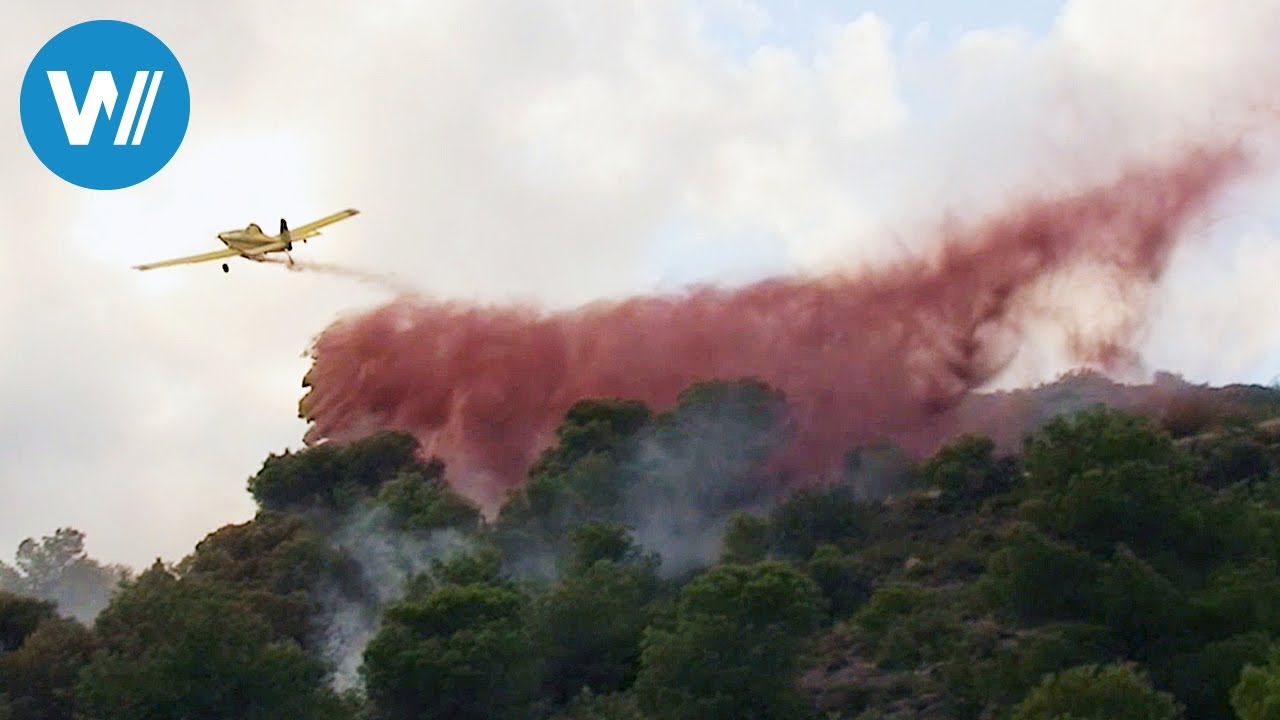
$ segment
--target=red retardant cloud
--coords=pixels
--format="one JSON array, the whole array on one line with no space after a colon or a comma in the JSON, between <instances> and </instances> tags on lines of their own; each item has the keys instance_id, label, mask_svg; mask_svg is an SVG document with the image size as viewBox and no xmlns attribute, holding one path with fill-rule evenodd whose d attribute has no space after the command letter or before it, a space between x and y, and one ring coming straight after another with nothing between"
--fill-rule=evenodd
<instances>
[{"instance_id":1,"label":"red retardant cloud","mask_svg":"<svg viewBox=\"0 0 1280 720\"><path fill-rule=\"evenodd\" d=\"M1105 264L1110 276L1141 285L1156 281L1180 232L1245 165L1239 152L1199 149L1160 166L1134 169L1111 183L1068 196L1030 201L968 229L944 231L938 252L882 271L812 277L779 277L736 289L699 288L680 295L642 297L554 314L523 306L491 307L401 299L365 315L333 324L316 340L299 415L312 423L306 442L350 440L380 429L410 430L430 453L443 458L458 489L491 509L511 487L521 484L527 467L552 440L555 428L574 401L594 397L637 398L659 411L671 406L681 389L703 379L756 377L785 392L793 412L796 430L788 453L818 479L856 445L887 440L918 452L928 452L957 429L950 411L971 391L990 381L1011 359L1027 289L1049 275L1083 261ZM1129 337L1072 338L1077 360L1105 365L1122 354Z\"/></svg>"}]
</instances>

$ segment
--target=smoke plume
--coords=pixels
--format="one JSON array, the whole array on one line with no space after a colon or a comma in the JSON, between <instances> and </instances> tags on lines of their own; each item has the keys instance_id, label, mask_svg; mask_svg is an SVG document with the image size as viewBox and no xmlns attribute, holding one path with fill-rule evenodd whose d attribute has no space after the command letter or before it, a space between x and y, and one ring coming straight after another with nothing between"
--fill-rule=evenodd
<instances>
[{"instance_id":1,"label":"smoke plume","mask_svg":"<svg viewBox=\"0 0 1280 720\"><path fill-rule=\"evenodd\" d=\"M412 296L418 293L411 284L389 274L373 272L331 263L325 263L307 260L289 260L274 258L262 258L261 262L269 262L278 264L292 272L309 272L341 277L376 286L400 296Z\"/></svg>"},{"instance_id":2,"label":"smoke plume","mask_svg":"<svg viewBox=\"0 0 1280 720\"><path fill-rule=\"evenodd\" d=\"M666 409L686 385L709 378L756 377L785 392L796 431L788 454L797 478L819 479L852 447L885 441L925 453L956 429L951 412L968 393L992 380L1011 360L1029 323L1054 319L1042 303L1043 284L1068 271L1110 283L1125 298L1155 283L1186 226L1247 166L1238 145L1187 147L1163 162L1130 169L1111 180L1073 193L1029 200L967 227L941 227L937 252L874 271L772 279L737 289L700 287L682 294L642 297L551 314L529 306L489 307L403 298L367 314L336 323L316 339L299 414L313 424L306 441L348 440L378 429L409 430L447 463L460 490L491 509L517 483L572 403L586 397L628 398ZM1116 321L1067 329L1071 359L1111 371L1129 363L1142 309L1120 307Z\"/></svg>"},{"instance_id":3,"label":"smoke plume","mask_svg":"<svg viewBox=\"0 0 1280 720\"><path fill-rule=\"evenodd\" d=\"M466 541L457 531L445 530L428 533L408 533L394 529L388 519L388 511L384 506L360 507L342 519L328 539L332 546L344 552L360 573L354 588L327 584L317 589L323 620L317 626L322 635L318 640L323 654L335 667L334 686L343 691L359 686L359 669L365 647L378 630L381 613L387 604L401 599L410 580L430 569L432 560L443 560L466 548Z\"/></svg>"}]
</instances>

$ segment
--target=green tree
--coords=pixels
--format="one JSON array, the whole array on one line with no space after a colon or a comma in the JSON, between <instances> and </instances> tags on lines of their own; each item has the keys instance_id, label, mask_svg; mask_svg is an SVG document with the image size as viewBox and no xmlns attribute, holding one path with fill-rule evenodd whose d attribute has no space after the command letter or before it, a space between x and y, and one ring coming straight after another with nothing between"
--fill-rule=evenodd
<instances>
[{"instance_id":1,"label":"green tree","mask_svg":"<svg viewBox=\"0 0 1280 720\"><path fill-rule=\"evenodd\" d=\"M756 379L694 383L680 394L673 409L653 418L642 404L616 400L586 400L573 407L557 432L559 443L546 451L531 469L528 482L500 509L495 533L506 557L549 558L542 566L548 576L554 575L567 551L570 528L589 522L658 523L669 535L703 537L719 518L767 499L777 491L766 479L765 466L787 435L787 407L782 394ZM655 507L681 508L680 513L653 513Z\"/></svg>"},{"instance_id":2,"label":"green tree","mask_svg":"<svg viewBox=\"0 0 1280 720\"><path fill-rule=\"evenodd\" d=\"M12 593L0 591L0 654L18 649L40 624L55 615L54 603Z\"/></svg>"},{"instance_id":3,"label":"green tree","mask_svg":"<svg viewBox=\"0 0 1280 720\"><path fill-rule=\"evenodd\" d=\"M574 527L569 533L570 550L566 570L569 575L580 574L588 570L600 561L608 561L621 565L656 562L656 558L644 556L641 550L634 542L627 527L621 523L593 522Z\"/></svg>"},{"instance_id":4,"label":"green tree","mask_svg":"<svg viewBox=\"0 0 1280 720\"><path fill-rule=\"evenodd\" d=\"M1231 691L1230 699L1231 704L1240 720L1274 720L1280 717L1280 650L1272 649L1265 663L1256 665L1250 664L1243 669L1238 682Z\"/></svg>"},{"instance_id":5,"label":"green tree","mask_svg":"<svg viewBox=\"0 0 1280 720\"><path fill-rule=\"evenodd\" d=\"M76 694L86 714L99 720L184 720L197 717L272 720L279 717L340 718L347 709L327 686L328 670L321 662L311 658L292 640L273 640L273 632L246 601L229 588L212 583L180 579L158 563L123 588L96 620L95 629L102 647L82 672Z\"/></svg>"},{"instance_id":6,"label":"green tree","mask_svg":"<svg viewBox=\"0 0 1280 720\"><path fill-rule=\"evenodd\" d=\"M54 534L37 540L29 537L20 544L15 556L17 570L8 567L3 573L4 586L15 592L54 602L61 613L88 622L105 606L121 581L129 575L124 567L104 565L88 557L85 548L85 534L73 528L58 528Z\"/></svg>"},{"instance_id":7,"label":"green tree","mask_svg":"<svg viewBox=\"0 0 1280 720\"><path fill-rule=\"evenodd\" d=\"M1106 624L1121 644L1122 650L1127 657L1146 659L1168 651L1170 640L1177 639L1190 617L1189 606L1183 593L1166 577L1123 545L1118 547L1111 560L1104 565L1099 580L1094 607L1090 616L1092 620Z\"/></svg>"},{"instance_id":8,"label":"green tree","mask_svg":"<svg viewBox=\"0 0 1280 720\"><path fill-rule=\"evenodd\" d=\"M497 547L487 543L479 543L464 551L445 558L431 558L430 569L411 578L406 588L405 597L425 598L445 586L487 585L513 587L503 568L503 559Z\"/></svg>"},{"instance_id":9,"label":"green tree","mask_svg":"<svg viewBox=\"0 0 1280 720\"><path fill-rule=\"evenodd\" d=\"M1198 720L1237 720L1231 702L1231 691L1241 678L1241 674L1246 665L1265 665L1271 646L1270 638L1263 632L1249 632L1211 643L1184 653L1170 656L1159 664L1159 669L1152 671L1168 678L1164 684L1186 707L1186 716Z\"/></svg>"},{"instance_id":10,"label":"green tree","mask_svg":"<svg viewBox=\"0 0 1280 720\"><path fill-rule=\"evenodd\" d=\"M1220 489L1236 483L1255 483L1265 481L1273 471L1273 453L1264 444L1253 438L1237 434L1232 434L1225 438L1214 442L1204 452L1204 457L1197 474L1197 480L1211 488Z\"/></svg>"},{"instance_id":11,"label":"green tree","mask_svg":"<svg viewBox=\"0 0 1280 720\"><path fill-rule=\"evenodd\" d=\"M954 614L957 608L944 592L905 584L887 584L877 589L866 604L852 617L852 624L860 630L860 639L872 651L875 661L883 667L896 670L905 670L923 663L942 662L961 637L961 626Z\"/></svg>"},{"instance_id":12,"label":"green tree","mask_svg":"<svg viewBox=\"0 0 1280 720\"><path fill-rule=\"evenodd\" d=\"M1182 716L1181 710L1172 695L1154 689L1146 676L1130 664L1081 666L1049 675L1014 709L1012 720L1174 720Z\"/></svg>"},{"instance_id":13,"label":"green tree","mask_svg":"<svg viewBox=\"0 0 1280 720\"><path fill-rule=\"evenodd\" d=\"M941 492L939 499L942 511L967 510L975 509L985 499L1012 489L1016 470L1013 461L995 458L995 442L990 438L982 435L968 434L955 439L939 450L921 466L920 475L927 484Z\"/></svg>"},{"instance_id":14,"label":"green tree","mask_svg":"<svg viewBox=\"0 0 1280 720\"><path fill-rule=\"evenodd\" d=\"M28 538L20 544L16 554L16 566L23 576L31 594L46 599L53 594L62 576L74 563L85 558L84 534L72 528L58 528L52 536L47 536L38 541Z\"/></svg>"},{"instance_id":15,"label":"green tree","mask_svg":"<svg viewBox=\"0 0 1280 720\"><path fill-rule=\"evenodd\" d=\"M771 561L749 566L718 565L694 579L681 591L674 623L651 626L643 642L641 670L634 689L640 708L659 720L737 720L801 718L808 709L796 686L802 656L811 633L818 627L824 612L821 593L813 581L789 565Z\"/></svg>"},{"instance_id":16,"label":"green tree","mask_svg":"<svg viewBox=\"0 0 1280 720\"><path fill-rule=\"evenodd\" d=\"M556 431L557 443L543 452L530 469L531 478L563 476L572 470L577 463L588 457L601 455L620 460L630 458L635 449L634 441L652 419L652 413L644 404L633 400L609 399L593 399L576 402L567 412L564 421ZM605 505L610 499L601 498Z\"/></svg>"},{"instance_id":17,"label":"green tree","mask_svg":"<svg viewBox=\"0 0 1280 720\"><path fill-rule=\"evenodd\" d=\"M767 462L774 457L791 433L788 404L782 392L755 378L698 382L682 390L673 409L655 418L649 445L640 465L645 483L634 493L638 504L667 503L692 509L697 516L723 517L773 496L777 491L764 472Z\"/></svg>"},{"instance_id":18,"label":"green tree","mask_svg":"<svg viewBox=\"0 0 1280 720\"><path fill-rule=\"evenodd\" d=\"M1194 595L1192 602L1196 616L1194 628L1199 636L1207 640L1251 632L1261 632L1267 635L1280 635L1280 608L1275 601L1280 595L1280 574L1275 561L1263 556L1248 564L1224 566L1212 574L1204 589Z\"/></svg>"},{"instance_id":19,"label":"green tree","mask_svg":"<svg viewBox=\"0 0 1280 720\"><path fill-rule=\"evenodd\" d=\"M1191 547L1190 560L1195 561L1197 574L1212 574L1233 566L1250 566L1268 562L1272 567L1280 565L1280 545L1276 545L1271 538L1280 537L1280 506L1259 495L1270 493L1270 489L1261 485L1249 486L1237 484L1213 493L1207 502L1200 503L1197 512L1200 517L1201 529Z\"/></svg>"},{"instance_id":20,"label":"green tree","mask_svg":"<svg viewBox=\"0 0 1280 720\"><path fill-rule=\"evenodd\" d=\"M585 688L597 693L612 693L627 688L634 679L637 670L642 634L649 620L646 610L657 591L656 562L627 562L609 558L602 558L570 575L538 601L537 646L545 661L543 694L556 704L567 702Z\"/></svg>"},{"instance_id":21,"label":"green tree","mask_svg":"<svg viewBox=\"0 0 1280 720\"><path fill-rule=\"evenodd\" d=\"M802 561L808 559L819 545L827 543L845 547L862 540L868 535L875 515L874 507L856 497L854 489L846 485L836 485L828 487L803 489L796 492L781 503L771 512L770 520L774 533L773 546L782 557Z\"/></svg>"},{"instance_id":22,"label":"green tree","mask_svg":"<svg viewBox=\"0 0 1280 720\"><path fill-rule=\"evenodd\" d=\"M827 600L833 618L842 620L868 600L872 592L872 579L870 571L863 566L856 556L843 553L839 548L831 544L823 544L818 546L806 564L806 570L822 591Z\"/></svg>"},{"instance_id":23,"label":"green tree","mask_svg":"<svg viewBox=\"0 0 1280 720\"><path fill-rule=\"evenodd\" d=\"M772 543L772 527L768 519L744 512L737 512L730 517L722 539L721 560L727 563L750 564L766 560Z\"/></svg>"},{"instance_id":24,"label":"green tree","mask_svg":"<svg viewBox=\"0 0 1280 720\"><path fill-rule=\"evenodd\" d=\"M328 548L325 539L302 518L263 510L250 522L225 526L211 533L198 543L194 552L179 564L178 571L184 578L236 590L271 628L273 638L290 638L304 645L309 641L318 606L311 593L325 579L338 577L345 567L339 555Z\"/></svg>"},{"instance_id":25,"label":"green tree","mask_svg":"<svg viewBox=\"0 0 1280 720\"><path fill-rule=\"evenodd\" d=\"M1150 463L1117 461L1109 467L1087 469L1072 477L1061 490L1048 492L1043 496L1043 504L1028 513L1041 527L1095 555L1108 555L1117 543L1124 543L1144 558L1155 560L1164 557L1176 567L1189 563L1212 562L1203 513L1208 499L1186 476Z\"/></svg>"},{"instance_id":26,"label":"green tree","mask_svg":"<svg viewBox=\"0 0 1280 720\"><path fill-rule=\"evenodd\" d=\"M429 531L450 528L467 533L475 533L480 529L483 520L479 508L473 503L455 492L445 479L443 463L436 462L422 468L401 472L381 486L378 495L378 501L390 509L399 529Z\"/></svg>"},{"instance_id":27,"label":"green tree","mask_svg":"<svg viewBox=\"0 0 1280 720\"><path fill-rule=\"evenodd\" d=\"M72 720L77 717L74 696L77 678L96 648L96 642L91 632L75 620L54 617L43 620L16 651L0 654L0 694L8 694L12 714L24 720Z\"/></svg>"},{"instance_id":28,"label":"green tree","mask_svg":"<svg viewBox=\"0 0 1280 720\"><path fill-rule=\"evenodd\" d=\"M566 551L569 530L577 524L588 522L614 520L621 516L621 498L630 479L628 474L613 457L605 454L590 454L580 459L562 474L535 474L501 507L495 526L494 538L507 558L541 558L545 575L554 576L559 562Z\"/></svg>"},{"instance_id":29,"label":"green tree","mask_svg":"<svg viewBox=\"0 0 1280 720\"><path fill-rule=\"evenodd\" d=\"M651 419L650 410L639 402L621 400L583 400L572 406L557 431L558 443L544 451L530 469L528 480L500 509L495 526L495 536L507 557L543 555L558 559L566 550L568 532L574 525L595 521L616 521L622 519L625 498L636 478L635 453Z\"/></svg>"},{"instance_id":30,"label":"green tree","mask_svg":"<svg viewBox=\"0 0 1280 720\"><path fill-rule=\"evenodd\" d=\"M1100 405L1071 416L1059 416L1026 439L1023 452L1023 467L1032 486L1044 490L1064 490L1070 480L1090 470L1109 470L1126 463L1144 463L1163 468L1172 468L1186 461L1177 450L1170 436L1145 417L1112 409Z\"/></svg>"},{"instance_id":31,"label":"green tree","mask_svg":"<svg viewBox=\"0 0 1280 720\"><path fill-rule=\"evenodd\" d=\"M573 528L570 539L569 563L563 579L537 601L537 642L545 661L543 693L559 706L586 689L598 693L611 693L628 687L635 675L641 635L648 620L645 610L658 591L658 557L641 553L625 526L615 523L590 523Z\"/></svg>"},{"instance_id":32,"label":"green tree","mask_svg":"<svg viewBox=\"0 0 1280 720\"><path fill-rule=\"evenodd\" d=\"M941 668L947 687L953 697L959 717L985 717L1006 715L1007 710L1027 696L1045 675L1092 663L1105 662L1117 654L1107 628L1099 625L1074 623L1044 625L1011 634L998 626L984 624L972 629L954 649Z\"/></svg>"},{"instance_id":33,"label":"green tree","mask_svg":"<svg viewBox=\"0 0 1280 720\"><path fill-rule=\"evenodd\" d=\"M1094 590L1102 569L1098 560L1071 546L1049 537L1030 526L1019 524L1009 530L1000 549L990 556L987 569L979 587L990 601L1024 621L1034 623L1056 621L1087 620L1094 605Z\"/></svg>"},{"instance_id":34,"label":"green tree","mask_svg":"<svg viewBox=\"0 0 1280 720\"><path fill-rule=\"evenodd\" d=\"M497 720L523 718L538 683L537 659L529 631L529 602L510 587L474 584L444 586L424 597L410 597L386 609L380 630L365 649L362 670L374 717L383 720L416 720L427 716L455 720Z\"/></svg>"},{"instance_id":35,"label":"green tree","mask_svg":"<svg viewBox=\"0 0 1280 720\"><path fill-rule=\"evenodd\" d=\"M404 432L382 432L354 442L343 444L327 443L268 457L261 468L248 482L248 489L262 509L278 511L314 507L343 511L349 509L361 499L375 493L381 485L403 473L419 473L428 478L444 472L438 459L423 461L418 458L419 444L412 435Z\"/></svg>"}]
</instances>

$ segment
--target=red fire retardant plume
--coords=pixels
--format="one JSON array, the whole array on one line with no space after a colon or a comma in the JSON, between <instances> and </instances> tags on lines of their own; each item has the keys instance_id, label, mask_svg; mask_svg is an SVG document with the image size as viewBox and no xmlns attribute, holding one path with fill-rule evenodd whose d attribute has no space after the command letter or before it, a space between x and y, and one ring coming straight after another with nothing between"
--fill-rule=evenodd
<instances>
[{"instance_id":1,"label":"red fire retardant plume","mask_svg":"<svg viewBox=\"0 0 1280 720\"><path fill-rule=\"evenodd\" d=\"M1070 196L1024 203L967 231L946 231L934 256L876 272L772 279L738 289L704 288L673 296L642 297L554 314L527 307L483 307L405 299L330 327L315 341L299 415L313 423L306 441L349 440L382 429L409 430L450 466L450 477L460 490L490 508L523 479L527 467L552 440L554 430L575 400L596 397L637 398L659 411L671 406L680 390L701 379L756 377L786 392L796 427L788 455L805 460L814 478L835 467L853 446L887 439L923 453L949 435L947 414L967 393L991 380L1009 360L1025 290L1048 275L1082 261L1101 263L1129 282L1147 285L1158 277L1179 232L1244 166L1239 152L1200 149L1161 166L1133 170L1112 183ZM1093 337L1074 344L1080 360L1106 364L1129 338Z\"/></svg>"}]
</instances>

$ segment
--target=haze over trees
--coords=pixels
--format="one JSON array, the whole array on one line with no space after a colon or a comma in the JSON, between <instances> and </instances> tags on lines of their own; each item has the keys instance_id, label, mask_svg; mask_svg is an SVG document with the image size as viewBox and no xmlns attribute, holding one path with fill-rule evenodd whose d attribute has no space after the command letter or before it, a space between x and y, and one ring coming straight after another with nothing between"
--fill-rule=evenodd
<instances>
[{"instance_id":1,"label":"haze over trees","mask_svg":"<svg viewBox=\"0 0 1280 720\"><path fill-rule=\"evenodd\" d=\"M0 590L38 598L55 603L61 613L85 621L90 621L106 606L118 583L129 576L128 568L104 565L87 556L84 533L72 528L59 528L51 536L23 541L17 549L13 566L0 561Z\"/></svg>"},{"instance_id":2,"label":"haze over trees","mask_svg":"<svg viewBox=\"0 0 1280 720\"><path fill-rule=\"evenodd\" d=\"M260 508L254 520L214 530L182 560L130 574L87 558L83 533L67 528L19 546L13 564L0 565L0 720L174 720L194 718L657 720L773 719L1256 720L1278 716L1280 687L1280 430L1265 421L1280 392L1254 388L1243 415L1131 413L1090 405L1049 420L1013 446L971 433L914 462L889 447L851 448L847 477L832 484L796 487L771 474L769 461L786 435L785 398L759 381L739 380L695 384L665 413L624 399L586 399L574 405L524 483L490 521L451 488L447 466L420 455L413 437L397 433L272 455L246 485Z\"/></svg>"}]
</instances>

